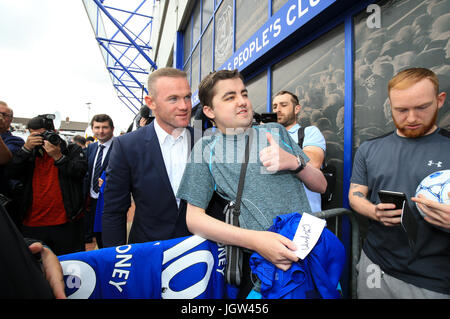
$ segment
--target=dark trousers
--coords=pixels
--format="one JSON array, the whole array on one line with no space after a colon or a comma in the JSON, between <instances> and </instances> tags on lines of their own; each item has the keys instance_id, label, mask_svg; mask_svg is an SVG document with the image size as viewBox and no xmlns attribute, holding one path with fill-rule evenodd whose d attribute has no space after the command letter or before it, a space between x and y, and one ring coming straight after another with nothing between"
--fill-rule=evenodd
<instances>
[{"instance_id":1,"label":"dark trousers","mask_svg":"<svg viewBox=\"0 0 450 319\"><path fill-rule=\"evenodd\" d=\"M92 242L94 235L93 231L95 214L97 203L97 199L93 198L89 196L89 200L84 218L84 234L85 242Z\"/></svg>"},{"instance_id":2,"label":"dark trousers","mask_svg":"<svg viewBox=\"0 0 450 319\"><path fill-rule=\"evenodd\" d=\"M84 237L86 242L92 242L92 239L95 237L97 244L98 248L103 248L102 237L102 236L101 232L94 232L95 217L96 213L97 201L99 200L92 198L90 198L89 210L85 215L85 221L84 225L85 229L85 233Z\"/></svg>"},{"instance_id":3,"label":"dark trousers","mask_svg":"<svg viewBox=\"0 0 450 319\"><path fill-rule=\"evenodd\" d=\"M83 229L83 220L82 218L73 222L68 222L64 224L51 226L44 226L36 227L22 226L22 233L24 237L40 240L52 250L57 256L85 250L84 246Z\"/></svg>"}]
</instances>

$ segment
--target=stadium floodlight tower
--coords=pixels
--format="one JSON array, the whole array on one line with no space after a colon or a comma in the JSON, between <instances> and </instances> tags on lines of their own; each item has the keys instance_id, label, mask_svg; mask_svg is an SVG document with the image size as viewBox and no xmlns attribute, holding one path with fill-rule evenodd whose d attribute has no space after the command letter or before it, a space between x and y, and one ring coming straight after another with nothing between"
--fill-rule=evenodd
<instances>
[{"instance_id":1,"label":"stadium floodlight tower","mask_svg":"<svg viewBox=\"0 0 450 319\"><path fill-rule=\"evenodd\" d=\"M152 53L152 49L150 45L151 39L153 15L156 0L83 0L84 5L103 57L113 85L119 98L133 114L137 114L143 102L143 96L148 93L145 84L149 73L158 68L150 57Z\"/></svg>"}]
</instances>

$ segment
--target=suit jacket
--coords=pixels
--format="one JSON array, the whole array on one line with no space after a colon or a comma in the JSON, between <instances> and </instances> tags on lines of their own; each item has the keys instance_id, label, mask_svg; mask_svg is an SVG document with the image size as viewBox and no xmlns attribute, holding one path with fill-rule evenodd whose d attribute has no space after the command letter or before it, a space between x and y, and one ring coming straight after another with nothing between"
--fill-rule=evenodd
<instances>
[{"instance_id":1,"label":"suit jacket","mask_svg":"<svg viewBox=\"0 0 450 319\"><path fill-rule=\"evenodd\" d=\"M105 247L122 245L126 243L126 229L127 213L131 203L131 194L135 203L135 210L133 223L130 233L128 243L135 243L169 239L189 235L186 225L185 217L186 209L186 202L182 200L179 209L168 176L153 122L144 127L116 138L106 173L106 185L104 195L104 208L102 220L103 231L102 236ZM201 137L201 133L194 134L194 129L187 127L190 137L191 149L195 142L194 137Z\"/></svg>"},{"instance_id":2,"label":"suit jacket","mask_svg":"<svg viewBox=\"0 0 450 319\"><path fill-rule=\"evenodd\" d=\"M90 193L92 174L95 163L94 163L98 148L99 142L94 142L96 143L90 143L86 149L86 155L88 163L88 169L84 183L84 187L85 187L84 191L87 197L90 196ZM109 158L113 147L114 141L113 139L113 142L109 148L105 158L102 164L102 171L105 171L107 167L109 162Z\"/></svg>"}]
</instances>

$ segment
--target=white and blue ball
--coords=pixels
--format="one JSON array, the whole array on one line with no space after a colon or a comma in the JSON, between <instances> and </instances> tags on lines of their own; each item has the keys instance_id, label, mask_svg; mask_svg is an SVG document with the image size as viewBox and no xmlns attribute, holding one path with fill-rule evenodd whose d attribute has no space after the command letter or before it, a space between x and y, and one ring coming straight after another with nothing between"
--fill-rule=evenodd
<instances>
[{"instance_id":1,"label":"white and blue ball","mask_svg":"<svg viewBox=\"0 0 450 319\"><path fill-rule=\"evenodd\" d=\"M424 178L417 187L415 196L422 195L426 198L437 202L446 204L450 204L450 198L448 194L450 191L450 170L442 170L433 173ZM419 208L416 202L416 206L420 214L424 217L427 215Z\"/></svg>"}]
</instances>

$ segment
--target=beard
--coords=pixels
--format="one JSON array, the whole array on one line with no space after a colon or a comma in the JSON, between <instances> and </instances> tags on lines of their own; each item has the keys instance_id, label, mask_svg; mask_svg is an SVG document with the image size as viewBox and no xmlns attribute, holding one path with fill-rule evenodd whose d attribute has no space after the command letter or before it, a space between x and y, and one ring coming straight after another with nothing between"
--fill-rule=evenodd
<instances>
[{"instance_id":1,"label":"beard","mask_svg":"<svg viewBox=\"0 0 450 319\"><path fill-rule=\"evenodd\" d=\"M399 131L401 133L408 138L417 138L426 135L432 129L436 122L438 114L438 109L436 109L434 114L430 121L428 123L424 123L423 126L417 129L413 130L405 128L406 125L403 125L397 122L394 117L392 117L394 123L396 127Z\"/></svg>"},{"instance_id":2,"label":"beard","mask_svg":"<svg viewBox=\"0 0 450 319\"><path fill-rule=\"evenodd\" d=\"M291 113L286 115L280 118L281 117L277 117L277 122L282 125L286 127L295 123L296 121L296 116L294 112Z\"/></svg>"}]
</instances>

